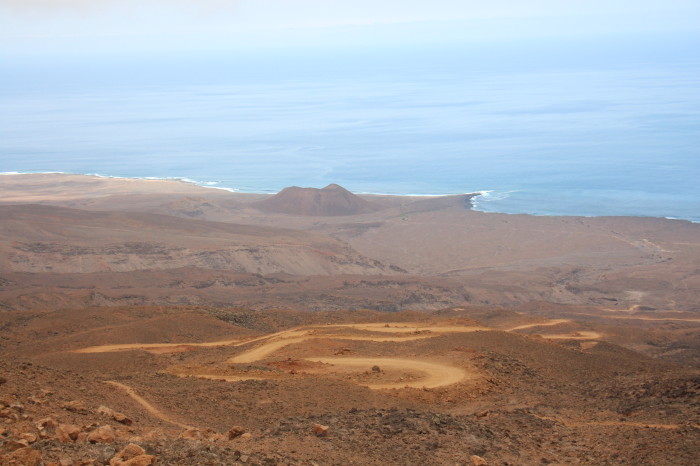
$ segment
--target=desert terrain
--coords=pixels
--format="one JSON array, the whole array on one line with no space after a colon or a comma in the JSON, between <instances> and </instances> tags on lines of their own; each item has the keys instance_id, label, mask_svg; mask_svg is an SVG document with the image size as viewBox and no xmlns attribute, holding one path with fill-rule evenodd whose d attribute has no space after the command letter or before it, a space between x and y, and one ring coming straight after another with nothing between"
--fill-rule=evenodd
<instances>
[{"instance_id":1,"label":"desert terrain","mask_svg":"<svg viewBox=\"0 0 700 466\"><path fill-rule=\"evenodd\" d=\"M135 464L696 464L700 448L700 226L687 221L636 217L546 217L484 213L471 209L474 193L440 197L355 195L334 184L322 189L290 187L275 195L235 193L174 181L130 180L59 174L0 175L0 464Z\"/></svg>"}]
</instances>

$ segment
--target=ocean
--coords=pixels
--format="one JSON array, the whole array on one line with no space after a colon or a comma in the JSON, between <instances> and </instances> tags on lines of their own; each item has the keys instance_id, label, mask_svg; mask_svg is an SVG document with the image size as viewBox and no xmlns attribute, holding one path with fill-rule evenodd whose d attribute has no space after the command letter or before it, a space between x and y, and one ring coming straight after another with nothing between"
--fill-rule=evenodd
<instances>
[{"instance_id":1,"label":"ocean","mask_svg":"<svg viewBox=\"0 0 700 466\"><path fill-rule=\"evenodd\" d=\"M67 57L42 60L16 57L0 62L0 172L59 172L120 177L182 179L206 186L245 192L275 192L290 185L320 187L334 182L358 193L417 194L435 195L482 192L475 205L482 211L544 215L621 215L666 217L700 221L700 43L686 38L662 42L642 38L619 43L571 42L540 44L403 48L376 50L282 50L251 53L216 52L154 57Z\"/></svg>"}]
</instances>

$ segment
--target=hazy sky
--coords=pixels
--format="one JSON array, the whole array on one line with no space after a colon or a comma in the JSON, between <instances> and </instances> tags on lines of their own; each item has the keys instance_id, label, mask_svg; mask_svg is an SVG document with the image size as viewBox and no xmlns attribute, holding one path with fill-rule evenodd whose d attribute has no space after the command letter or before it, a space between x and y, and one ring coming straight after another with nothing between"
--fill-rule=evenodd
<instances>
[{"instance_id":1,"label":"hazy sky","mask_svg":"<svg viewBox=\"0 0 700 466\"><path fill-rule=\"evenodd\" d=\"M700 28L700 2L696 0L434 0L427 1L409 0L0 0L0 48L5 54L163 51L189 49L199 50L244 49L283 46L402 44L496 40L509 41L529 38L618 34L623 35L681 32L697 32Z\"/></svg>"}]
</instances>

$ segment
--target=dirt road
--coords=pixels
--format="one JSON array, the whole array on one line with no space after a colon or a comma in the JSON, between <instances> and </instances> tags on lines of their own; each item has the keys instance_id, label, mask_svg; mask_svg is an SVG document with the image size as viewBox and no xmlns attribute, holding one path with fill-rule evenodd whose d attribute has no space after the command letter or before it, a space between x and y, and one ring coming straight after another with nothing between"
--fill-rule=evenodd
<instances>
[{"instance_id":1,"label":"dirt road","mask_svg":"<svg viewBox=\"0 0 700 466\"><path fill-rule=\"evenodd\" d=\"M235 339L201 343L118 344L97 346L76 350L77 353L93 353L134 350L159 351L177 351L200 347L230 346L235 347L251 347L225 361L229 364L251 364L265 359L288 346L314 340L330 339L335 340L383 342L403 342L437 337L448 334L484 331L513 331L542 326L553 326L571 321L567 319L556 319L548 321L521 325L504 330L486 327L444 323L435 325L415 322L365 323L309 326L293 328L267 335L246 339ZM476 368L454 367L437 362L397 358L343 357L329 357L324 355L309 357L305 360L331 365L329 373L346 371L353 368L361 372L378 366L391 372L409 371L413 374L408 379L373 381L369 382L361 380L354 382L373 389L418 388L434 388L456 384L466 379L479 377ZM217 374L197 373L190 371L181 374L177 375L230 381L259 380L279 376L245 372ZM602 337L601 333L581 330L568 333L544 334L540 336L550 339L596 340ZM128 394L146 407L148 403L132 391ZM170 423L180 424L168 419ZM123 388L128 387L115 383Z\"/></svg>"},{"instance_id":2,"label":"dirt road","mask_svg":"<svg viewBox=\"0 0 700 466\"><path fill-rule=\"evenodd\" d=\"M160 411L143 398L136 393L133 388L115 381L106 381L106 383L123 389L128 395L140 404L150 413L154 416L168 423L187 429L192 427L174 420Z\"/></svg>"},{"instance_id":3,"label":"dirt road","mask_svg":"<svg viewBox=\"0 0 700 466\"><path fill-rule=\"evenodd\" d=\"M468 372L464 369L432 362L406 359L388 358L351 358L337 357L329 358L305 358L309 361L318 362L335 366L344 366L367 370L375 366L385 370L395 370L399 371L406 370L421 372L425 375L418 380L406 382L402 381L390 383L374 383L354 382L373 389L386 389L410 387L415 388L435 388L459 383L468 377L475 378L479 375L475 372Z\"/></svg>"},{"instance_id":4,"label":"dirt road","mask_svg":"<svg viewBox=\"0 0 700 466\"><path fill-rule=\"evenodd\" d=\"M143 350L148 351L153 350L159 352L164 352L169 349L174 351L197 347L206 347L227 346L242 341L239 339L227 340L198 343L167 343L145 344L138 343L132 344L119 344L95 346L79 349L72 352L77 353L95 353L114 352L134 350Z\"/></svg>"}]
</instances>

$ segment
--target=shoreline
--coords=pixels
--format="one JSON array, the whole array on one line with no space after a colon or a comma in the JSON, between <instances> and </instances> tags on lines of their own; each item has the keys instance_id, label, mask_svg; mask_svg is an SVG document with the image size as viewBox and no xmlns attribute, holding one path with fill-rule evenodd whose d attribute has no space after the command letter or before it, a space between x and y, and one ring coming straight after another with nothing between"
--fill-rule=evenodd
<instances>
[{"instance_id":1,"label":"shoreline","mask_svg":"<svg viewBox=\"0 0 700 466\"><path fill-rule=\"evenodd\" d=\"M39 172L26 172L9 171L0 173L0 177L25 176L35 177L51 175L71 177L78 177L87 179L110 180L129 183L133 182L156 183L163 185L172 183L172 186L199 188L233 194L244 195L273 196L278 192L248 191L230 187L214 186L218 182L210 181L199 182L188 177L128 177L98 174L97 173L81 174L55 171ZM700 224L700 220L693 220L676 216L658 216L629 214L625 215L615 215L551 214L545 214L529 212L508 212L479 209L479 198L488 196L496 190L482 190L466 193L433 194L407 193L403 194L391 193L353 192L357 195L362 196L417 198L435 198L457 196L469 196L469 202L473 211L477 212L510 215L526 215L536 217L570 217L593 218L619 217L658 219L688 222L694 224ZM506 191L507 194L515 191Z\"/></svg>"},{"instance_id":2,"label":"shoreline","mask_svg":"<svg viewBox=\"0 0 700 466\"><path fill-rule=\"evenodd\" d=\"M219 186L213 186L219 182L211 181L204 181L200 182L187 177L129 177L88 173L86 174L54 171L40 172L22 172L11 171L7 172L0 172L0 176L18 176L51 175L76 176L112 180L153 182L172 182L181 183L207 189L214 189L239 194L274 195L280 191L257 191ZM414 193L359 192L352 191L354 194L362 196L385 196L408 197L434 198L466 195L475 196L479 196L493 191L486 190L478 191L463 193L430 194ZM298 186L306 188L311 186Z\"/></svg>"}]
</instances>

